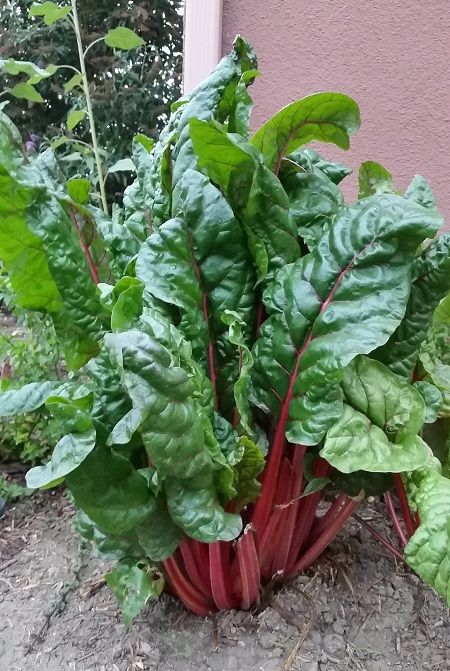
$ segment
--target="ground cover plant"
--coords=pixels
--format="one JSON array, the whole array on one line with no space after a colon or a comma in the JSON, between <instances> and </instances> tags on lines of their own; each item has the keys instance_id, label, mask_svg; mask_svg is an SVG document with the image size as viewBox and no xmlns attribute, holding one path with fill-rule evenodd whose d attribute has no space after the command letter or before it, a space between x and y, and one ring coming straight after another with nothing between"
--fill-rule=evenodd
<instances>
[{"instance_id":1,"label":"ground cover plant","mask_svg":"<svg viewBox=\"0 0 450 671\"><path fill-rule=\"evenodd\" d=\"M174 104L172 115L157 144L139 134L132 145L137 177L113 219L92 205L88 180L59 181L57 164L50 150L29 162L16 128L3 113L0 125L0 255L20 306L50 314L73 379L33 383L0 395L0 415L11 416L45 406L66 428L49 462L28 472L28 486L46 488L65 483L79 509L76 528L106 556L118 560L107 578L129 622L150 598L167 589L199 616L230 608L251 608L274 582L291 578L311 565L335 537L366 495L386 495L387 509L400 536L399 548L380 536L380 541L447 599L450 595L450 488L445 441L448 386L445 337L431 324L445 324L450 276L449 235L436 236L442 222L426 180L417 175L404 194L397 192L386 169L372 161L361 166L359 200L346 206L338 184L350 171L343 165L329 162L304 145L315 139L346 149L361 120L356 102L341 93L317 93L286 106L251 136L248 130L252 102L247 89L258 74L255 54L243 38L237 38L232 52L192 94Z\"/></svg>"}]
</instances>

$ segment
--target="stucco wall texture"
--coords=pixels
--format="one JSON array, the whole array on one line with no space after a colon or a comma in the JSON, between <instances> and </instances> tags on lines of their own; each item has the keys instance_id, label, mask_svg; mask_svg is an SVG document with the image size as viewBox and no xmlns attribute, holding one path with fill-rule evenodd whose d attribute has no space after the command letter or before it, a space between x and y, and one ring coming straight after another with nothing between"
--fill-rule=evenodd
<instances>
[{"instance_id":1,"label":"stucco wall texture","mask_svg":"<svg viewBox=\"0 0 450 671\"><path fill-rule=\"evenodd\" d=\"M350 152L342 152L329 145L317 147L326 157L339 159L356 168L364 160L378 160L391 171L399 188L404 188L415 173L421 173L431 182L440 208L446 218L446 229L450 225L450 0L269 0L224 0L223 17L223 52L227 54L235 34L240 33L252 43L258 55L261 75L252 87L254 101L253 126L256 127L283 106L304 95L323 90L344 92L355 98L361 107L362 127L352 139ZM355 197L357 180L354 174L345 191L348 198Z\"/></svg>"}]
</instances>

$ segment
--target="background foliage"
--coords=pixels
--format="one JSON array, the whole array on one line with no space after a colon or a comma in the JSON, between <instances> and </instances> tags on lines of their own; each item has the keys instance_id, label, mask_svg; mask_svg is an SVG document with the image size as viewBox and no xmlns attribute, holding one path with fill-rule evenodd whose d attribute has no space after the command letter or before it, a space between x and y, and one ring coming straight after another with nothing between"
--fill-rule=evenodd
<instances>
[{"instance_id":1,"label":"background foliage","mask_svg":"<svg viewBox=\"0 0 450 671\"><path fill-rule=\"evenodd\" d=\"M88 45L109 29L121 25L129 27L139 34L146 43L145 47L127 52L112 51L102 42L92 48L87 55L87 67L100 145L106 150L111 161L128 156L133 136L138 132L156 137L166 118L170 103L179 97L181 77L182 31L181 0L83 0L79 4L79 16L83 31L83 44ZM63 21L50 26L27 15L33 0L7 0L0 3L0 58L32 61L44 68L50 63L78 66L75 37ZM59 134L74 100L64 92L63 84L71 77L69 70L61 70L47 82L43 82L37 87L46 101L45 105L27 104L13 98L8 106L8 114L19 128L23 137L37 134L40 138L53 137ZM0 90L19 79L0 75ZM77 135L88 141L87 127L77 129Z\"/></svg>"}]
</instances>

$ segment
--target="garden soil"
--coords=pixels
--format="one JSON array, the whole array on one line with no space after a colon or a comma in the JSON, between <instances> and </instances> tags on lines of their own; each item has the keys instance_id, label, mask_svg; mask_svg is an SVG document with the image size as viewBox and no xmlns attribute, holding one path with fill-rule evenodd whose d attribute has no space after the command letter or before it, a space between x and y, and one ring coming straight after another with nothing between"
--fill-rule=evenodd
<instances>
[{"instance_id":1,"label":"garden soil","mask_svg":"<svg viewBox=\"0 0 450 671\"><path fill-rule=\"evenodd\" d=\"M79 543L71 528L72 507L60 492L33 496L10 508L0 523L0 669L7 671L174 671L409 671L450 669L450 622L448 609L432 591L423 585L402 565L397 563L356 524L352 523L315 566L305 575L267 596L259 611L224 613L208 620L193 616L169 596L150 604L129 629L122 623L116 603L102 579L106 567ZM380 527L384 523L381 509L374 513L372 508L361 513Z\"/></svg>"}]
</instances>

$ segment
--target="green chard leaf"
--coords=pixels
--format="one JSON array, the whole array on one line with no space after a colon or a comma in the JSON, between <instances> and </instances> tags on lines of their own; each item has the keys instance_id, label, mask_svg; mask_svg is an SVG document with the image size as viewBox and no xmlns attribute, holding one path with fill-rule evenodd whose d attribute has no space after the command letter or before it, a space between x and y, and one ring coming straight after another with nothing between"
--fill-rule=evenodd
<instances>
[{"instance_id":1,"label":"green chard leaf","mask_svg":"<svg viewBox=\"0 0 450 671\"><path fill-rule=\"evenodd\" d=\"M413 270L414 278L404 317L399 325L386 344L374 352L373 356L387 365L395 372L411 380L419 355L420 347L426 338L433 313L440 300L450 289L450 234L444 234L433 241L415 261ZM426 210L422 208L426 216L431 213L439 224L442 220L435 210Z\"/></svg>"},{"instance_id":2,"label":"green chard leaf","mask_svg":"<svg viewBox=\"0 0 450 671\"><path fill-rule=\"evenodd\" d=\"M299 258L300 249L297 237L297 228L289 210L289 200L278 177L262 163L258 154L253 147L243 142L241 137L227 133L217 123L192 120L190 124L190 134L194 149L199 160L199 166L206 171L211 180L220 186L225 192L233 208L244 227L249 239L249 245L257 266L260 278L268 282L272 276L274 271Z\"/></svg>"},{"instance_id":3,"label":"green chard leaf","mask_svg":"<svg viewBox=\"0 0 450 671\"><path fill-rule=\"evenodd\" d=\"M417 479L415 486L410 488L420 519L420 525L407 544L404 554L407 564L427 583L431 586L450 603L450 480L443 476L435 470L429 472Z\"/></svg>"},{"instance_id":4,"label":"green chard leaf","mask_svg":"<svg viewBox=\"0 0 450 671\"><path fill-rule=\"evenodd\" d=\"M279 419L279 433L285 428L289 442L309 445L317 444L331 426L342 414L342 392L339 386L343 369L359 354L367 354L387 340L402 319L409 295L412 267L415 251L422 240L435 233L441 218L397 195L368 198L344 209L335 217L330 227L310 254L278 272L272 284L265 292L264 300L269 317L263 325L253 351L255 363L251 373L252 403Z\"/></svg>"},{"instance_id":5,"label":"green chard leaf","mask_svg":"<svg viewBox=\"0 0 450 671\"><path fill-rule=\"evenodd\" d=\"M50 460L46 465L32 468L27 474L27 486L31 488L48 488L59 484L68 474L73 472L85 460L95 447L96 441L96 432L90 416L80 408L76 401L71 403L55 397L48 405L55 417L62 421L67 432L56 445Z\"/></svg>"},{"instance_id":6,"label":"green chard leaf","mask_svg":"<svg viewBox=\"0 0 450 671\"><path fill-rule=\"evenodd\" d=\"M67 363L70 368L78 368L96 354L104 326L102 309L96 295L96 286L86 254L86 245L81 243L83 233L75 212L69 214L65 207L47 187L45 170L40 171L24 164L9 130L0 116L0 142L2 149L0 156L0 257L8 273L15 295L15 303L24 308L48 312L52 316L56 330L64 345Z\"/></svg>"},{"instance_id":7,"label":"green chard leaf","mask_svg":"<svg viewBox=\"0 0 450 671\"><path fill-rule=\"evenodd\" d=\"M436 201L431 188L427 181L420 175L415 175L415 176L405 192L405 197L421 205L426 208L434 209L436 205Z\"/></svg>"},{"instance_id":8,"label":"green chard leaf","mask_svg":"<svg viewBox=\"0 0 450 671\"><path fill-rule=\"evenodd\" d=\"M184 253L184 258L178 282L172 281L172 294L176 291L178 295L170 302L182 304L182 326L186 324L198 336L203 337L203 356L209 352L209 369L213 360L217 367L216 382L217 395L221 400L221 408L227 417L234 409L233 387L239 368L239 354L228 338L228 327L222 320L223 313L227 310L235 311L246 325L246 339L252 331L254 320L253 308L255 297L255 277L244 232L224 197L202 174L189 169L174 189L174 214L185 222L188 249ZM139 263L137 274L151 293L153 282L160 285L162 281L152 276L152 271L147 262L145 272L140 273ZM194 273L196 277L197 293L193 294ZM199 322L199 315L203 315L206 329ZM193 313L193 300L197 306L197 318ZM185 277L184 295L179 286ZM184 336L191 338L184 327ZM158 272L162 274L167 270L163 268ZM190 262L186 256L190 250ZM187 317L192 323L185 324ZM176 228L180 232L180 223ZM160 293L157 298L164 298ZM153 243L150 237L148 243Z\"/></svg>"},{"instance_id":9,"label":"green chard leaf","mask_svg":"<svg viewBox=\"0 0 450 671\"><path fill-rule=\"evenodd\" d=\"M344 370L341 384L345 400L343 416L327 431L324 445L320 453L329 463L343 473L350 473L361 470L368 472L379 472L383 473L409 471L424 467L429 458L430 449L417 434L422 427L425 417L425 403L420 393L402 378L394 374L382 364L363 356L359 356Z\"/></svg>"},{"instance_id":10,"label":"green chard leaf","mask_svg":"<svg viewBox=\"0 0 450 671\"><path fill-rule=\"evenodd\" d=\"M251 143L260 150L268 167L278 173L283 157L293 152L300 146L314 140L335 144L342 149L349 149L349 135L357 131L360 125L360 118L358 106L352 99L345 95L338 93L317 93L292 103L281 110L261 127L251 139Z\"/></svg>"}]
</instances>

